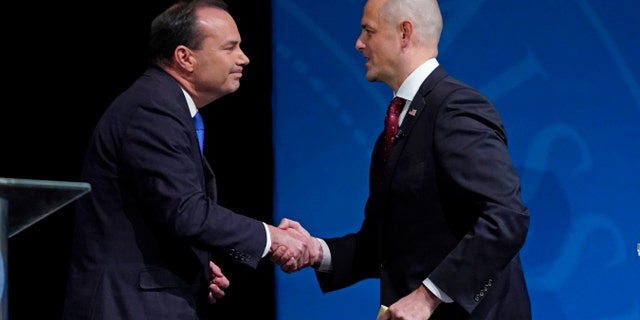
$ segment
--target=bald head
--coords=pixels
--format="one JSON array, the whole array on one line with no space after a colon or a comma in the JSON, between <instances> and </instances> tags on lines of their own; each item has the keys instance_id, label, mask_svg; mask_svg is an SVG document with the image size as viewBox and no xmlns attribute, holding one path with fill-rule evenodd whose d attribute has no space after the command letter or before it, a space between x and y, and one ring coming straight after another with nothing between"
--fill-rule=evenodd
<instances>
[{"instance_id":1,"label":"bald head","mask_svg":"<svg viewBox=\"0 0 640 320\"><path fill-rule=\"evenodd\" d=\"M400 23L405 20L409 20L413 23L414 33L414 40L418 45L437 50L438 45L443 26L442 17L437 0L370 0L373 1L378 1L382 3L381 11L380 13L390 24L395 25Z\"/></svg>"},{"instance_id":2,"label":"bald head","mask_svg":"<svg viewBox=\"0 0 640 320\"><path fill-rule=\"evenodd\" d=\"M426 61L437 57L439 40L442 29L442 18L437 1L433 0L368 0L364 7L361 23L362 32L356 41L356 49L362 52L367 70L366 78L370 81L382 81L396 91L410 73Z\"/></svg>"}]
</instances>

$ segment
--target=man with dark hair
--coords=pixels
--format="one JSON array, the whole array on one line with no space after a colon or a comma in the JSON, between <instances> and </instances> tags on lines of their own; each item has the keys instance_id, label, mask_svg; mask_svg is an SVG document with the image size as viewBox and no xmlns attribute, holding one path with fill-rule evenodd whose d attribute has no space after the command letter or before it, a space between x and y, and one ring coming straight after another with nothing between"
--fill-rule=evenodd
<instances>
[{"instance_id":1,"label":"man with dark hair","mask_svg":"<svg viewBox=\"0 0 640 320\"><path fill-rule=\"evenodd\" d=\"M63 319L124 320L145 320L210 319L207 306L223 296L229 282L219 268L211 262L212 254L253 268L275 248L282 248L285 262L298 266L307 264L309 257L304 236L294 229L284 230L233 212L218 204L215 176L202 153L197 131L202 127L197 110L238 89L243 69L250 61L240 48L241 38L234 20L228 12L225 2L213 0L178 1L152 21L149 48L151 65L132 85L115 99L100 119L91 138L85 157L81 179L91 184L92 192L77 202L74 236Z\"/></svg>"}]
</instances>

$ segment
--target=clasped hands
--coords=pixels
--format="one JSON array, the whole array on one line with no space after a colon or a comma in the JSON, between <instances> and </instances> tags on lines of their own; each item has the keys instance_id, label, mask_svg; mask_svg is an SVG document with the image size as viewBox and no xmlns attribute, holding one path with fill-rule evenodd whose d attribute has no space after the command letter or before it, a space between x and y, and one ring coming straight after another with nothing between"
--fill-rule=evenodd
<instances>
[{"instance_id":1,"label":"clasped hands","mask_svg":"<svg viewBox=\"0 0 640 320\"><path fill-rule=\"evenodd\" d=\"M322 260L322 247L320 242L317 238L313 237L296 221L285 218L283 218L277 228L270 226L271 238L272 243L269 253L270 260L280 266L281 270L287 273L291 273L309 266L316 266L320 264Z\"/></svg>"},{"instance_id":2,"label":"clasped hands","mask_svg":"<svg viewBox=\"0 0 640 320\"><path fill-rule=\"evenodd\" d=\"M284 218L278 227L268 225L271 238L271 246L269 252L269 256L270 260L279 265L282 270L287 273L291 273L312 265L319 265L322 260L322 247L318 239L310 235L298 222ZM209 286L208 300L212 305L225 296L225 289L229 288L230 282L215 263L209 262Z\"/></svg>"}]
</instances>

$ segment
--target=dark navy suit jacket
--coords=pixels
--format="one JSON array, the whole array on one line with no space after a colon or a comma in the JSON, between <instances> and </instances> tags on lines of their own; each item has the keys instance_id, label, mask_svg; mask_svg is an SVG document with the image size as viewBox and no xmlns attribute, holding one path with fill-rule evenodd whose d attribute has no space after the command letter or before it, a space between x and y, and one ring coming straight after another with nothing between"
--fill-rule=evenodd
<instances>
[{"instance_id":1,"label":"dark navy suit jacket","mask_svg":"<svg viewBox=\"0 0 640 320\"><path fill-rule=\"evenodd\" d=\"M262 222L235 213L217 204L215 177L206 160L200 153L194 127L185 97L177 81L161 69L150 67L133 85L115 99L99 121L87 149L81 180L90 183L92 192L76 202L75 226L63 319L154 319L205 319L209 277L208 262L213 252L254 268L258 265L266 244L266 233Z\"/></svg>"},{"instance_id":2,"label":"dark navy suit jacket","mask_svg":"<svg viewBox=\"0 0 640 320\"><path fill-rule=\"evenodd\" d=\"M455 302L440 305L430 319L502 319L525 320L531 318L529 297L518 253L525 242L529 224L529 212L521 200L519 178L510 161L505 130L499 115L490 101L476 90L454 79L440 65L428 76L415 96L401 125L399 134L387 164L382 161L382 139L378 139L372 154L370 173L370 192L361 229L356 233L326 240L331 252L334 269L332 273L315 272L323 292L333 291L367 278L381 278L381 303L388 306L415 290L427 277Z\"/></svg>"}]
</instances>

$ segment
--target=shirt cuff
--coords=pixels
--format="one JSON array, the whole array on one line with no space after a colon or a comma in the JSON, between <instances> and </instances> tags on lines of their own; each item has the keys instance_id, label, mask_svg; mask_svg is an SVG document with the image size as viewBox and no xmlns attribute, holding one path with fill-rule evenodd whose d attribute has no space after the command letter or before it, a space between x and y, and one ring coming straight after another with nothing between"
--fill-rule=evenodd
<instances>
[{"instance_id":1,"label":"shirt cuff","mask_svg":"<svg viewBox=\"0 0 640 320\"><path fill-rule=\"evenodd\" d=\"M328 246L324 240L320 238L316 238L320 243L322 247L322 260L320 264L315 270L321 272L328 272L332 271L331 254Z\"/></svg>"},{"instance_id":2,"label":"shirt cuff","mask_svg":"<svg viewBox=\"0 0 640 320\"><path fill-rule=\"evenodd\" d=\"M264 258L269 252L271 245L271 239L267 224L263 222L264 228L265 228L266 238L266 246L262 255L262 258Z\"/></svg>"},{"instance_id":3,"label":"shirt cuff","mask_svg":"<svg viewBox=\"0 0 640 320\"><path fill-rule=\"evenodd\" d=\"M450 303L454 301L444 292L439 289L431 280L427 278L423 282L426 288L430 291L437 297L445 303Z\"/></svg>"}]
</instances>

